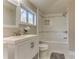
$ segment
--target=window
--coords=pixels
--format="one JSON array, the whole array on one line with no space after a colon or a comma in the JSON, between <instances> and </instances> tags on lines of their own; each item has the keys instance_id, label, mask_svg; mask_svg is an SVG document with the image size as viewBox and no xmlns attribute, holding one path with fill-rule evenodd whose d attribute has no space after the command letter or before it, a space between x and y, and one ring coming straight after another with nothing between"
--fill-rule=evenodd
<instances>
[{"instance_id":1,"label":"window","mask_svg":"<svg viewBox=\"0 0 79 59\"><path fill-rule=\"evenodd\" d=\"M28 22L29 24L33 24L34 19L34 15L30 12L28 12Z\"/></svg>"},{"instance_id":2,"label":"window","mask_svg":"<svg viewBox=\"0 0 79 59\"><path fill-rule=\"evenodd\" d=\"M33 13L29 11L22 8L21 9L21 24L27 24L25 23L29 24L36 25L36 15Z\"/></svg>"},{"instance_id":3,"label":"window","mask_svg":"<svg viewBox=\"0 0 79 59\"><path fill-rule=\"evenodd\" d=\"M22 24L27 23L27 11L22 8L21 9L21 22Z\"/></svg>"}]
</instances>

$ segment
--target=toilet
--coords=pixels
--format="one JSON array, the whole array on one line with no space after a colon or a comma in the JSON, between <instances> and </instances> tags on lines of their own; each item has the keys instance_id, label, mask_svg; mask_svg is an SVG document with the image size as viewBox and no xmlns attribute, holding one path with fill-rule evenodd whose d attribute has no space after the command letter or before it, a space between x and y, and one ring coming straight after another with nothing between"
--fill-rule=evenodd
<instances>
[{"instance_id":1,"label":"toilet","mask_svg":"<svg viewBox=\"0 0 79 59\"><path fill-rule=\"evenodd\" d=\"M48 45L44 44L39 44L39 50L40 52L39 53L40 59L47 59L46 55L47 57L48 55Z\"/></svg>"},{"instance_id":2,"label":"toilet","mask_svg":"<svg viewBox=\"0 0 79 59\"><path fill-rule=\"evenodd\" d=\"M44 51L48 50L48 45L44 44L39 44L39 49L40 51Z\"/></svg>"}]
</instances>

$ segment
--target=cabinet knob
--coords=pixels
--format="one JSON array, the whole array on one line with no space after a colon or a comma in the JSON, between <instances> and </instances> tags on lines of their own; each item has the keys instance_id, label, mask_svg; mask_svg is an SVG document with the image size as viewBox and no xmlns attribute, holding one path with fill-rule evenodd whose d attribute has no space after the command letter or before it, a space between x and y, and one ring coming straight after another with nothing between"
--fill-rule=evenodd
<instances>
[{"instance_id":1,"label":"cabinet knob","mask_svg":"<svg viewBox=\"0 0 79 59\"><path fill-rule=\"evenodd\" d=\"M67 37L64 37L64 39L67 39Z\"/></svg>"},{"instance_id":2,"label":"cabinet knob","mask_svg":"<svg viewBox=\"0 0 79 59\"><path fill-rule=\"evenodd\" d=\"M31 43L31 48L34 48L34 42Z\"/></svg>"}]
</instances>

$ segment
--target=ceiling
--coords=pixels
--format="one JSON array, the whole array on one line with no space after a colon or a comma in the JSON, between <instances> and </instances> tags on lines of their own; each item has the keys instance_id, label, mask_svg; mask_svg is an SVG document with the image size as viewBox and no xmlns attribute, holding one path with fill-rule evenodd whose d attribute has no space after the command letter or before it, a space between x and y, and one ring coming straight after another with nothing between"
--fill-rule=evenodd
<instances>
[{"instance_id":1,"label":"ceiling","mask_svg":"<svg viewBox=\"0 0 79 59\"><path fill-rule=\"evenodd\" d=\"M42 12L46 14L53 13L59 13L66 12L66 8L67 10L66 5L66 0L29 0L33 5L39 8Z\"/></svg>"}]
</instances>

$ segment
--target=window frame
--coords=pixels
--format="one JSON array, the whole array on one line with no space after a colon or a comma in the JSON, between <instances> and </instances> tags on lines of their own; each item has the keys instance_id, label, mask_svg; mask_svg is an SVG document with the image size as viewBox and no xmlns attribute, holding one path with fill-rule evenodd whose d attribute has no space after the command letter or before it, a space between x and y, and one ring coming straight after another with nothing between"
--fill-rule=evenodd
<instances>
[{"instance_id":1,"label":"window frame","mask_svg":"<svg viewBox=\"0 0 79 59\"><path fill-rule=\"evenodd\" d=\"M33 15L33 20L32 21L34 26L34 16L35 16L31 11L27 11L27 14L29 13ZM27 22L29 23L29 19L27 19L28 21ZM28 15L26 16L29 17Z\"/></svg>"},{"instance_id":2,"label":"window frame","mask_svg":"<svg viewBox=\"0 0 79 59\"><path fill-rule=\"evenodd\" d=\"M27 12L27 11L23 8L20 9L24 9L22 10L26 11L26 24L28 19ZM21 16L22 18L22 15Z\"/></svg>"},{"instance_id":3,"label":"window frame","mask_svg":"<svg viewBox=\"0 0 79 59\"><path fill-rule=\"evenodd\" d=\"M28 12L26 8L21 4L20 3L22 10L23 8L26 12L26 23L28 23L28 19L27 12ZM20 10L21 10L21 9L20 8ZM21 20L20 19L20 21L21 21Z\"/></svg>"},{"instance_id":4,"label":"window frame","mask_svg":"<svg viewBox=\"0 0 79 59\"><path fill-rule=\"evenodd\" d=\"M37 25L37 21L36 13L31 11L31 10L26 9L26 8L21 5L22 10L23 9L27 12L26 15L27 16L26 19L26 24L30 24L29 22L28 16L29 18L28 13L31 13L33 16L33 21L31 22L34 22L30 25L32 25L36 26ZM36 21L36 24L35 22ZM36 19L36 20L35 20L35 19Z\"/></svg>"}]
</instances>

